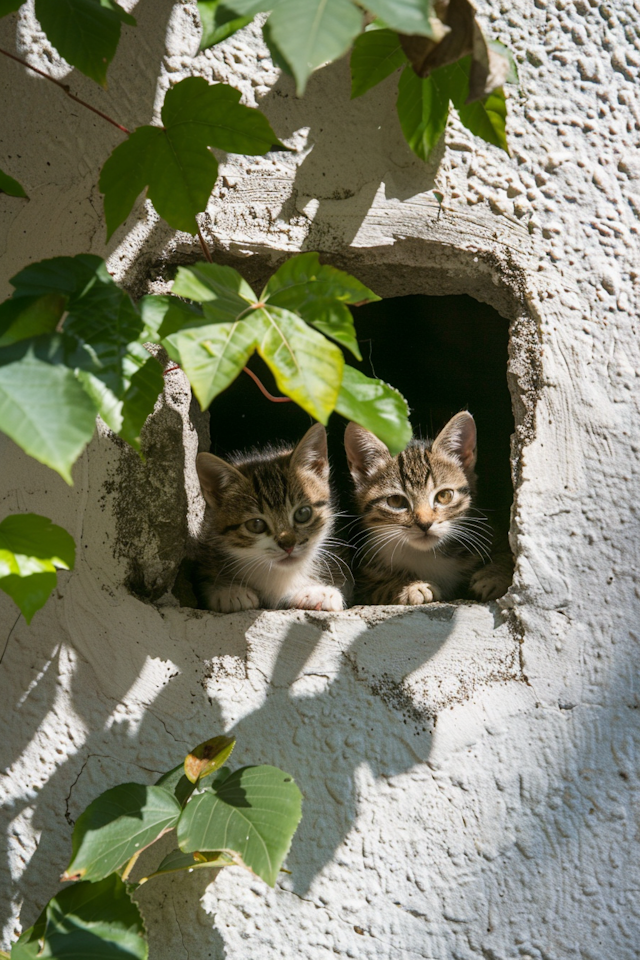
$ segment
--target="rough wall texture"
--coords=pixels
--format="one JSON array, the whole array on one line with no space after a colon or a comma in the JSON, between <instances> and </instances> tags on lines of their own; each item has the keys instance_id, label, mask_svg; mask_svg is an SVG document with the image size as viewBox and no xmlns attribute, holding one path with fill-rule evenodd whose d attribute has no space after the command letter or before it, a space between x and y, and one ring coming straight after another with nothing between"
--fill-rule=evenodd
<instances>
[{"instance_id":1,"label":"rough wall texture","mask_svg":"<svg viewBox=\"0 0 640 960\"><path fill-rule=\"evenodd\" d=\"M394 112L393 81L350 103L344 62L315 75L304 103L297 100L251 28L197 58L194 4L139 0L139 30L127 32L112 68L109 93L73 73L73 89L129 126L150 121L170 80L191 73L240 85L248 104L260 102L278 135L299 152L257 159L227 158L202 226L219 256L258 280L294 249L319 249L331 262L349 267L382 294L470 292L512 318L510 378L518 428L513 459L518 487L511 534L518 561L515 585L500 606L442 605L408 613L389 607L331 615L274 612L223 617L186 609L164 591L185 549L185 504L197 510L190 464L197 442L183 385L176 380L150 431L158 446L145 475L109 437L100 433L76 468L72 490L1 438L2 510L31 509L67 526L79 544L80 562L28 629L2 594L3 791L10 882L0 893L5 936L32 922L66 862L72 821L91 798L112 784L168 767L185 748L223 728L239 734L238 761L276 763L293 772L305 795L305 813L282 879L273 893L239 869L223 872L212 886L198 875L161 881L141 891L155 958L399 957L441 960L632 960L638 953L638 660L637 527L638 442L637 237L640 211L638 11L631 0L609 6L590 0L487 1L479 6L485 24L517 53L522 87L510 103L511 158L474 139L452 118L443 147L427 167L414 158L401 138ZM135 292L163 281L164 264L195 255L192 237L171 234L142 203L106 252L96 171L118 134L15 66L2 63L2 151L32 197L28 205L0 196L2 281L25 263L58 253L110 252L112 269ZM22 51L40 65L48 51L27 10L0 23L2 46L10 47L16 22ZM158 603L143 602L127 589L136 580ZM139 533L123 520L127 508L139 519ZM54 58L46 67L60 77L68 71ZM431 189L445 196L440 210Z\"/></svg>"}]
</instances>

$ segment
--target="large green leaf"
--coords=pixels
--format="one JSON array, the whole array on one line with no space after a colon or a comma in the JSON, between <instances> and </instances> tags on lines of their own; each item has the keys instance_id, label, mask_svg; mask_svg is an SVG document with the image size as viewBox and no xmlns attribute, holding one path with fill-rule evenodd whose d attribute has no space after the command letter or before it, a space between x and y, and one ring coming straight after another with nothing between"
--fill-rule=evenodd
<instances>
[{"instance_id":1,"label":"large green leaf","mask_svg":"<svg viewBox=\"0 0 640 960\"><path fill-rule=\"evenodd\" d=\"M185 326L195 326L200 322L204 322L204 316L201 308L170 295L149 295L142 298L138 303L144 325L143 335L150 341L156 342L178 331Z\"/></svg>"},{"instance_id":2,"label":"large green leaf","mask_svg":"<svg viewBox=\"0 0 640 960\"><path fill-rule=\"evenodd\" d=\"M174 768L161 776L156 782L156 785L161 787L173 795L182 808L191 796L195 788L195 784L191 783L186 776L184 772L184 761Z\"/></svg>"},{"instance_id":3,"label":"large green leaf","mask_svg":"<svg viewBox=\"0 0 640 960\"><path fill-rule=\"evenodd\" d=\"M221 0L199 0L197 5L202 25L202 36L200 44L200 51L221 42L246 25L251 22L252 16L239 16Z\"/></svg>"},{"instance_id":4,"label":"large green leaf","mask_svg":"<svg viewBox=\"0 0 640 960\"><path fill-rule=\"evenodd\" d=\"M113 0L35 0L35 13L50 42L67 62L106 88L106 75L108 66L116 51L120 36L121 24L136 25L135 18L126 12Z\"/></svg>"},{"instance_id":5,"label":"large green leaf","mask_svg":"<svg viewBox=\"0 0 640 960\"><path fill-rule=\"evenodd\" d=\"M0 305L0 348L22 340L54 332L66 308L67 297L60 293L50 293L40 296L15 296Z\"/></svg>"},{"instance_id":6,"label":"large green leaf","mask_svg":"<svg viewBox=\"0 0 640 960\"><path fill-rule=\"evenodd\" d=\"M273 887L301 817L301 793L290 776L275 767L264 765L243 768L233 773L221 783L193 798L182 813L177 830L179 847L183 852L204 851L222 851L230 854Z\"/></svg>"},{"instance_id":7,"label":"large green leaf","mask_svg":"<svg viewBox=\"0 0 640 960\"><path fill-rule=\"evenodd\" d=\"M370 29L360 35L355 41L350 61L351 75L351 98L360 97L408 61L403 50L397 33L389 29Z\"/></svg>"},{"instance_id":8,"label":"large green leaf","mask_svg":"<svg viewBox=\"0 0 640 960\"><path fill-rule=\"evenodd\" d=\"M162 369L155 357L149 356L130 378L122 403L122 426L118 432L121 437L136 449L140 449L140 435L147 418L153 410L160 394L164 387L164 381Z\"/></svg>"},{"instance_id":9,"label":"large green leaf","mask_svg":"<svg viewBox=\"0 0 640 960\"><path fill-rule=\"evenodd\" d=\"M27 198L27 195L24 189L19 182L0 169L0 193L4 193L10 196L20 198ZM0 16L3 15L1 7L0 8ZM13 12L10 10L6 10L5 12Z\"/></svg>"},{"instance_id":10,"label":"large green leaf","mask_svg":"<svg viewBox=\"0 0 640 960\"><path fill-rule=\"evenodd\" d=\"M246 364L257 346L263 327L261 323L256 325L251 314L251 320L212 324L193 329L186 329L169 337L163 342L172 358L182 366L202 409L206 409L215 397L233 382Z\"/></svg>"},{"instance_id":11,"label":"large green leaf","mask_svg":"<svg viewBox=\"0 0 640 960\"><path fill-rule=\"evenodd\" d=\"M111 281L104 268L104 262L100 257L89 254L81 254L74 257L56 257L34 263L24 268L11 278L11 284L16 288L13 297L34 296L41 296L52 293L59 293L71 295L80 295L88 291L89 287L97 282L101 275L105 282Z\"/></svg>"},{"instance_id":12,"label":"large green leaf","mask_svg":"<svg viewBox=\"0 0 640 960\"><path fill-rule=\"evenodd\" d=\"M93 401L84 390L71 369L46 363L35 357L31 347L21 358L3 365L3 358L16 348L9 347L0 352L0 430L8 435L29 455L58 472L71 485L71 467L93 435L97 410Z\"/></svg>"},{"instance_id":13,"label":"large green leaf","mask_svg":"<svg viewBox=\"0 0 640 960\"><path fill-rule=\"evenodd\" d=\"M254 311L249 321L264 319L264 332L257 345L258 351L272 371L279 389L291 398L316 419L325 424L336 403L341 384L344 358L341 350L312 328L293 312L267 304L265 308Z\"/></svg>"},{"instance_id":14,"label":"large green leaf","mask_svg":"<svg viewBox=\"0 0 640 960\"><path fill-rule=\"evenodd\" d=\"M438 42L445 36L446 30L434 11L434 4L429 0L367 0L366 7L373 12L384 21L386 25L399 32L407 34L417 34L426 36Z\"/></svg>"},{"instance_id":15,"label":"large green leaf","mask_svg":"<svg viewBox=\"0 0 640 960\"><path fill-rule=\"evenodd\" d=\"M64 880L77 879L100 880L116 870L177 823L182 808L174 795L161 787L127 783L115 787L103 793L90 804L75 823L72 840L72 858L63 876Z\"/></svg>"},{"instance_id":16,"label":"large green leaf","mask_svg":"<svg viewBox=\"0 0 640 960\"><path fill-rule=\"evenodd\" d=\"M261 112L240 104L241 93L225 84L210 85L203 78L189 77L179 82L167 92L162 110L163 127L140 126L109 157L102 169L99 187L105 195L105 212L109 238L129 214L137 197L145 188L158 213L175 229L196 233L196 214L205 209L216 179L218 166L209 146L232 153L262 155L281 145Z\"/></svg>"},{"instance_id":17,"label":"large green leaf","mask_svg":"<svg viewBox=\"0 0 640 960\"><path fill-rule=\"evenodd\" d=\"M412 431L408 416L408 404L399 392L381 380L369 378L351 366L345 365L342 384L336 407L338 413L368 429L381 439L389 448L391 454L395 455L404 449L411 438Z\"/></svg>"},{"instance_id":18,"label":"large green leaf","mask_svg":"<svg viewBox=\"0 0 640 960\"><path fill-rule=\"evenodd\" d=\"M147 960L148 954L144 924L137 905L132 902L126 886L117 875L113 874L99 883L81 882L61 891L51 899L37 923L24 932L12 949L11 960L33 960L37 957L49 960Z\"/></svg>"},{"instance_id":19,"label":"large green leaf","mask_svg":"<svg viewBox=\"0 0 640 960\"><path fill-rule=\"evenodd\" d=\"M413 152L426 162L445 129L449 110L449 96L434 79L435 73L424 79L418 77L411 66L407 66L400 77L397 104L398 115L404 136Z\"/></svg>"},{"instance_id":20,"label":"large green leaf","mask_svg":"<svg viewBox=\"0 0 640 960\"><path fill-rule=\"evenodd\" d=\"M230 267L209 263L199 263L192 266L179 268L172 289L173 294L191 299L206 305L205 316L207 320L223 322L237 318L239 314L246 312L248 306L256 302L255 294L251 288L236 270Z\"/></svg>"},{"instance_id":21,"label":"large green leaf","mask_svg":"<svg viewBox=\"0 0 640 960\"><path fill-rule=\"evenodd\" d=\"M306 253L291 258L282 265L266 286L260 298L272 305L294 311L325 334L348 348L357 358L361 359L351 314L345 305L379 300L379 297L354 277L329 265L320 265L318 253Z\"/></svg>"},{"instance_id":22,"label":"large green leaf","mask_svg":"<svg viewBox=\"0 0 640 960\"><path fill-rule=\"evenodd\" d=\"M56 569L72 569L75 561L75 543L66 530L54 524L47 518L34 514L21 514L7 517L0 524L0 587L15 601L29 624L34 613L44 605L57 581Z\"/></svg>"},{"instance_id":23,"label":"large green leaf","mask_svg":"<svg viewBox=\"0 0 640 960\"><path fill-rule=\"evenodd\" d=\"M271 3L274 8L268 20L271 37L291 68L296 80L297 91L299 95L303 94L310 74L324 63L338 59L347 51L362 28L362 12L349 0L278 0L277 4Z\"/></svg>"}]
</instances>

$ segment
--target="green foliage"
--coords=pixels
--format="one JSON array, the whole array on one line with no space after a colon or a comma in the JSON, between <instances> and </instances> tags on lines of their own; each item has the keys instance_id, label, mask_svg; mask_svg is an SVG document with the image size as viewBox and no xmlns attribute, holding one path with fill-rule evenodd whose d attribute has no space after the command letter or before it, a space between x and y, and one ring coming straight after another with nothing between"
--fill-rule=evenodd
<instances>
[{"instance_id":1,"label":"green foliage","mask_svg":"<svg viewBox=\"0 0 640 960\"><path fill-rule=\"evenodd\" d=\"M408 61L403 50L397 33L389 29L381 28L370 28L355 40L350 62L352 82L351 89L352 99L360 96L379 83Z\"/></svg>"},{"instance_id":2,"label":"green foliage","mask_svg":"<svg viewBox=\"0 0 640 960\"><path fill-rule=\"evenodd\" d=\"M0 193L4 193L10 196L20 198L24 198L28 199L26 192L19 182L1 170L0 171Z\"/></svg>"},{"instance_id":3,"label":"green foliage","mask_svg":"<svg viewBox=\"0 0 640 960\"><path fill-rule=\"evenodd\" d=\"M56 569L72 570L75 562L75 545L72 537L62 528L54 524L47 518L34 514L22 514L7 517L0 524L0 588L15 601L29 624L35 612L43 606L57 583Z\"/></svg>"},{"instance_id":4,"label":"green foliage","mask_svg":"<svg viewBox=\"0 0 640 960\"><path fill-rule=\"evenodd\" d=\"M351 366L345 365L342 384L336 407L337 412L349 420L353 420L376 434L388 447L393 456L402 451L411 438L412 432L408 417L408 407L405 399L397 390L380 380L369 378Z\"/></svg>"},{"instance_id":5,"label":"green foliage","mask_svg":"<svg viewBox=\"0 0 640 960\"><path fill-rule=\"evenodd\" d=\"M291 777L274 767L264 765L242 768L198 795L188 804L178 823L177 832L179 846L183 852L206 851L223 851L230 854L273 887L280 868L289 848L293 834L301 818L301 794Z\"/></svg>"},{"instance_id":6,"label":"green foliage","mask_svg":"<svg viewBox=\"0 0 640 960\"><path fill-rule=\"evenodd\" d=\"M202 26L202 36L200 46L202 50L221 42L252 21L252 16L239 16L235 13L221 0L200 0L197 4Z\"/></svg>"},{"instance_id":7,"label":"green foliage","mask_svg":"<svg viewBox=\"0 0 640 960\"><path fill-rule=\"evenodd\" d=\"M11 298L0 306L0 428L33 457L56 470L71 484L71 467L93 435L96 414L100 414L111 429L139 450L139 433L163 386L161 367L142 346L147 337L140 310L111 279L101 258L89 255L55 258L29 266L11 279L15 289Z\"/></svg>"},{"instance_id":8,"label":"green foliage","mask_svg":"<svg viewBox=\"0 0 640 960\"><path fill-rule=\"evenodd\" d=\"M10 13L17 11L24 1L25 0L0 0L0 18Z\"/></svg>"},{"instance_id":9,"label":"green foliage","mask_svg":"<svg viewBox=\"0 0 640 960\"><path fill-rule=\"evenodd\" d=\"M291 776L272 766L243 767L234 773L218 766L230 753L236 740L221 735L195 747L178 766L164 774L155 786L132 783L119 785L99 795L79 817L74 827L72 859L61 879L75 881L49 901L38 920L12 945L11 960L35 960L39 957L61 960L148 960L146 933L137 905L131 901L131 892L139 885L169 873L244 865L273 887L301 817L301 794ZM136 883L126 881L141 851L176 826L181 849L170 852L153 872ZM193 794L194 786L183 773L188 768L198 782L216 772L207 790ZM194 847L190 841L197 836L198 842Z\"/></svg>"},{"instance_id":10,"label":"green foliage","mask_svg":"<svg viewBox=\"0 0 640 960\"><path fill-rule=\"evenodd\" d=\"M107 68L114 56L120 38L121 24L136 26L135 18L123 10L115 0L35 0L35 12L42 28L50 42L67 62L98 83L105 87Z\"/></svg>"},{"instance_id":11,"label":"green foliage","mask_svg":"<svg viewBox=\"0 0 640 960\"><path fill-rule=\"evenodd\" d=\"M62 891L50 901L34 926L25 931L12 948L10 960L34 960L38 957L60 960L147 960L148 954L144 924L137 905L132 902L127 886L115 873L98 883L82 882Z\"/></svg>"},{"instance_id":12,"label":"green foliage","mask_svg":"<svg viewBox=\"0 0 640 960\"><path fill-rule=\"evenodd\" d=\"M162 110L163 127L147 126L139 127L111 155L102 168L99 187L105 196L105 214L109 238L130 212L137 197L145 188L158 213L175 229L196 233L196 214L205 209L217 178L218 164L208 147L214 147L232 153L263 155L280 145L263 113L240 104L241 92L221 83L210 86L204 78L190 77L179 82L167 92Z\"/></svg>"},{"instance_id":13,"label":"green foliage","mask_svg":"<svg viewBox=\"0 0 640 960\"><path fill-rule=\"evenodd\" d=\"M63 880L101 880L124 865L132 857L138 854L162 834L176 825L182 808L173 794L160 786L147 786L135 783L126 783L108 790L93 801L75 823L72 841L72 858L63 876Z\"/></svg>"},{"instance_id":14,"label":"green foliage","mask_svg":"<svg viewBox=\"0 0 640 960\"><path fill-rule=\"evenodd\" d=\"M366 4L367 8L383 20L388 26L401 33L423 35L438 41L445 35L443 28L435 12L433 3L429 0L367 0Z\"/></svg>"}]
</instances>

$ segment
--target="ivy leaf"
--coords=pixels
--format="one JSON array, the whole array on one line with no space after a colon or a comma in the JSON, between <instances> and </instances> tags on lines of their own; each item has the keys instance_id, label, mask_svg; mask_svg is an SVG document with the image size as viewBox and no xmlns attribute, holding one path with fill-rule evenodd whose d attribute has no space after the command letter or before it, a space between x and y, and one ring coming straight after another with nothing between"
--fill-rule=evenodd
<instances>
[{"instance_id":1,"label":"ivy leaf","mask_svg":"<svg viewBox=\"0 0 640 960\"><path fill-rule=\"evenodd\" d=\"M397 33L389 29L370 29L358 36L354 44L350 62L351 74L351 99L359 97L386 78L406 62L407 58L403 50Z\"/></svg>"},{"instance_id":2,"label":"ivy leaf","mask_svg":"<svg viewBox=\"0 0 640 960\"><path fill-rule=\"evenodd\" d=\"M184 759L184 773L188 780L194 784L218 770L230 756L237 740L224 736L217 736L197 745Z\"/></svg>"},{"instance_id":3,"label":"ivy leaf","mask_svg":"<svg viewBox=\"0 0 640 960\"><path fill-rule=\"evenodd\" d=\"M163 342L172 359L181 365L203 410L207 409L214 398L235 380L256 348L262 327L244 321L212 324L193 329L186 329L169 337Z\"/></svg>"},{"instance_id":4,"label":"ivy leaf","mask_svg":"<svg viewBox=\"0 0 640 960\"><path fill-rule=\"evenodd\" d=\"M256 296L251 288L237 271L230 267L207 263L199 263L192 266L179 268L172 289L173 294L194 300L207 305L203 315L210 321L223 321L237 318L239 314L246 312L248 306L256 303Z\"/></svg>"},{"instance_id":5,"label":"ivy leaf","mask_svg":"<svg viewBox=\"0 0 640 960\"><path fill-rule=\"evenodd\" d=\"M137 197L145 188L158 213L175 229L195 234L197 229L196 214L205 209L217 177L218 163L208 147L213 147L232 153L263 155L275 147L282 147L261 111L240 105L241 93L225 84L210 85L203 78L189 77L179 82L167 92L162 110L163 127L142 126L136 129L125 142L115 149L102 168L99 187L105 195L105 212L109 238L129 214Z\"/></svg>"},{"instance_id":6,"label":"ivy leaf","mask_svg":"<svg viewBox=\"0 0 640 960\"><path fill-rule=\"evenodd\" d=\"M196 325L205 318L201 308L170 295L147 295L138 302L144 326L142 335L149 341L156 342L176 332L185 326Z\"/></svg>"},{"instance_id":7,"label":"ivy leaf","mask_svg":"<svg viewBox=\"0 0 640 960\"><path fill-rule=\"evenodd\" d=\"M115 54L120 37L121 23L136 26L136 19L126 12L113 0L35 0L35 14L50 42L67 62L101 85L106 88L106 75L108 66Z\"/></svg>"},{"instance_id":8,"label":"ivy leaf","mask_svg":"<svg viewBox=\"0 0 640 960\"><path fill-rule=\"evenodd\" d=\"M443 39L447 32L445 27L436 14L433 3L429 0L367 0L367 9L373 12L394 30L406 34L418 34L426 36L436 41Z\"/></svg>"},{"instance_id":9,"label":"ivy leaf","mask_svg":"<svg viewBox=\"0 0 640 960\"><path fill-rule=\"evenodd\" d=\"M141 878L138 885L141 885L150 879L165 874L183 871L191 871L195 869L220 869L224 867L234 865L233 857L219 851L208 853L182 853L179 849L169 853L162 861L155 871L147 877Z\"/></svg>"},{"instance_id":10,"label":"ivy leaf","mask_svg":"<svg viewBox=\"0 0 640 960\"><path fill-rule=\"evenodd\" d=\"M133 783L125 783L108 790L95 799L80 816L75 824L72 839L72 858L62 877L63 880L101 880L119 868L131 858L153 842L162 834L176 825L182 808L173 794L159 786L149 786Z\"/></svg>"},{"instance_id":11,"label":"ivy leaf","mask_svg":"<svg viewBox=\"0 0 640 960\"><path fill-rule=\"evenodd\" d=\"M75 543L66 530L54 524L47 518L34 514L23 514L6 517L0 524L0 587L15 601L29 624L35 612L43 606L57 583L56 569L73 569L75 561Z\"/></svg>"},{"instance_id":12,"label":"ivy leaf","mask_svg":"<svg viewBox=\"0 0 640 960\"><path fill-rule=\"evenodd\" d=\"M41 361L35 355L31 345L26 353L14 359L16 346L0 351L0 430L8 435L29 455L58 472L71 485L71 467L93 435L97 410L95 404L82 387L71 369Z\"/></svg>"},{"instance_id":13,"label":"ivy leaf","mask_svg":"<svg viewBox=\"0 0 640 960\"><path fill-rule=\"evenodd\" d=\"M140 433L148 417L151 413L164 387L163 371L155 357L149 356L139 368L129 379L129 385L125 391L122 403L122 426L117 433L135 449L140 450Z\"/></svg>"},{"instance_id":14,"label":"ivy leaf","mask_svg":"<svg viewBox=\"0 0 640 960\"><path fill-rule=\"evenodd\" d=\"M220 851L231 854L235 860L251 870L271 886L275 885L277 876L301 817L301 793L291 777L275 767L264 765L243 768L233 773L219 785L214 783L212 787L192 799L181 815L177 830L180 849L186 853L197 851Z\"/></svg>"},{"instance_id":15,"label":"ivy leaf","mask_svg":"<svg viewBox=\"0 0 640 960\"><path fill-rule=\"evenodd\" d=\"M29 265L13 277L10 282L16 288L12 297L39 296L54 293L69 295L79 295L88 291L89 287L98 281L98 273L104 266L103 260L98 256L87 254L81 254L74 257L55 257ZM102 274L104 281L111 281L106 271Z\"/></svg>"},{"instance_id":16,"label":"ivy leaf","mask_svg":"<svg viewBox=\"0 0 640 960\"><path fill-rule=\"evenodd\" d=\"M379 297L354 277L329 265L320 265L318 253L312 252L292 257L283 264L269 281L261 296L268 304L294 311L325 334L348 348L357 358L361 359L351 314L345 305L377 301Z\"/></svg>"},{"instance_id":17,"label":"ivy leaf","mask_svg":"<svg viewBox=\"0 0 640 960\"><path fill-rule=\"evenodd\" d=\"M1 170L0 171L0 194L3 193L13 197L24 198L28 199L26 192L19 182ZM0 5L0 16L3 16L2 9ZM11 10L7 10L6 13L11 12Z\"/></svg>"},{"instance_id":18,"label":"ivy leaf","mask_svg":"<svg viewBox=\"0 0 640 960\"><path fill-rule=\"evenodd\" d=\"M67 297L60 293L49 293L42 296L33 296L13 297L0 305L0 348L19 341L54 332L65 310Z\"/></svg>"},{"instance_id":19,"label":"ivy leaf","mask_svg":"<svg viewBox=\"0 0 640 960\"><path fill-rule=\"evenodd\" d=\"M336 406L336 411L346 418L359 424L372 432L386 444L393 456L404 450L412 435L412 429L408 419L408 406L406 401L397 390L380 380L368 377L349 365L345 365L341 389Z\"/></svg>"},{"instance_id":20,"label":"ivy leaf","mask_svg":"<svg viewBox=\"0 0 640 960\"><path fill-rule=\"evenodd\" d=\"M17 11L24 1L25 0L0 0L0 18L1 18L10 13Z\"/></svg>"},{"instance_id":21,"label":"ivy leaf","mask_svg":"<svg viewBox=\"0 0 640 960\"><path fill-rule=\"evenodd\" d=\"M276 4L272 2L273 10L268 21L271 38L290 66L296 81L298 96L303 94L310 74L327 61L333 61L341 57L349 48L362 27L362 12L349 0L279 0Z\"/></svg>"},{"instance_id":22,"label":"ivy leaf","mask_svg":"<svg viewBox=\"0 0 640 960\"><path fill-rule=\"evenodd\" d=\"M342 351L313 329L294 313L268 304L265 308L255 311L251 318L255 317L264 319L264 332L257 346L258 352L270 368L280 391L289 396L313 417L326 425L329 416L335 407L340 387L344 362Z\"/></svg>"},{"instance_id":23,"label":"ivy leaf","mask_svg":"<svg viewBox=\"0 0 640 960\"><path fill-rule=\"evenodd\" d=\"M506 122L507 110L505 94L503 88L498 88L482 99L460 107L458 112L462 122L471 132L487 142L496 146L509 154L506 132Z\"/></svg>"},{"instance_id":24,"label":"ivy leaf","mask_svg":"<svg viewBox=\"0 0 640 960\"><path fill-rule=\"evenodd\" d=\"M434 78L437 72L423 79L418 77L411 66L407 66L400 77L397 102L397 112L405 139L413 152L421 159L426 161L445 130L449 111L449 97Z\"/></svg>"},{"instance_id":25,"label":"ivy leaf","mask_svg":"<svg viewBox=\"0 0 640 960\"><path fill-rule=\"evenodd\" d=\"M33 960L37 957L64 960L147 960L148 954L144 924L137 905L131 901L126 885L117 875L113 874L99 883L81 882L61 891L50 900L36 924L24 932L12 949L11 960Z\"/></svg>"},{"instance_id":26,"label":"ivy leaf","mask_svg":"<svg viewBox=\"0 0 640 960\"><path fill-rule=\"evenodd\" d=\"M202 25L202 36L199 49L203 50L223 41L243 27L249 24L253 20L251 16L238 16L234 11L224 4L223 0L199 0L197 5Z\"/></svg>"},{"instance_id":27,"label":"ivy leaf","mask_svg":"<svg viewBox=\"0 0 640 960\"><path fill-rule=\"evenodd\" d=\"M184 774L184 761L174 768L161 776L156 782L156 786L161 787L173 795L182 808L185 805L191 796L195 788L195 784L191 783Z\"/></svg>"}]
</instances>

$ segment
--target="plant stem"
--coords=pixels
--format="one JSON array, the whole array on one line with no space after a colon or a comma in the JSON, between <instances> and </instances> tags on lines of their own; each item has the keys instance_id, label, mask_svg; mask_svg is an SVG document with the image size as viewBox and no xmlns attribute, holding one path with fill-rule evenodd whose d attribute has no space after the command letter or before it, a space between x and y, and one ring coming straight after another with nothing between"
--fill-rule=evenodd
<instances>
[{"instance_id":1,"label":"plant stem","mask_svg":"<svg viewBox=\"0 0 640 960\"><path fill-rule=\"evenodd\" d=\"M269 393L255 373L245 366L242 370L251 377L257 385L265 397L272 402L277 403L288 402L292 402L292 399L288 397L275 397Z\"/></svg>"},{"instance_id":2,"label":"plant stem","mask_svg":"<svg viewBox=\"0 0 640 960\"><path fill-rule=\"evenodd\" d=\"M198 236L201 247L204 253L206 259L209 263L213 263L212 255L209 248L199 227L198 228Z\"/></svg>"},{"instance_id":3,"label":"plant stem","mask_svg":"<svg viewBox=\"0 0 640 960\"><path fill-rule=\"evenodd\" d=\"M70 92L68 85L58 81L41 70L31 65L21 58L1 48L0 53L17 62L48 80L63 90L69 98L83 106L114 126L126 135L130 135L130 131L110 117L90 104L82 100Z\"/></svg>"},{"instance_id":4,"label":"plant stem","mask_svg":"<svg viewBox=\"0 0 640 960\"><path fill-rule=\"evenodd\" d=\"M136 862L142 851L142 850L135 852L127 863L121 875L121 878L123 882L127 880Z\"/></svg>"}]
</instances>

